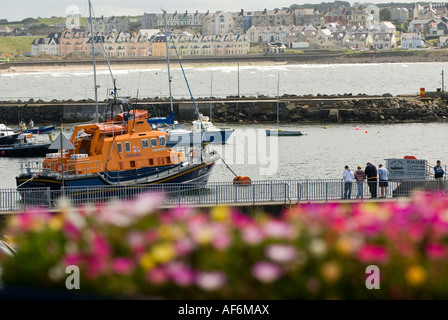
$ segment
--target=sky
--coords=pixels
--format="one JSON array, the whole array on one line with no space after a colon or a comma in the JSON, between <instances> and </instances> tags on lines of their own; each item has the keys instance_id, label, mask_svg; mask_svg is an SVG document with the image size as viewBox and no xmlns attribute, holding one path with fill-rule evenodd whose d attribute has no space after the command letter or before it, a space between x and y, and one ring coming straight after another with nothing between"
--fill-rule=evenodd
<instances>
[{"instance_id":1,"label":"sky","mask_svg":"<svg viewBox=\"0 0 448 320\"><path fill-rule=\"evenodd\" d=\"M215 0L211 1L201 0L109 0L92 0L92 4L95 12L95 16L130 15L141 15L145 12L160 13L162 8L170 13L175 11L182 12L196 12L194 11L205 12L208 10L215 12L220 10L230 12L236 12L244 9L245 11L271 9L284 7L288 7L293 4L330 2L319 0L226 0ZM52 16L63 17L67 16L66 10L74 6L79 8L79 13L84 17L88 17L88 0L0 0L0 19L8 19L8 21L17 21L29 17L36 18L38 17L47 18ZM390 2L393 0L373 0L372 3L381 3ZM395 0L392 2L413 2L409 0ZM356 1L347 1L353 5ZM74 11L69 9L69 13ZM357 1L363 3L365 1Z\"/></svg>"}]
</instances>

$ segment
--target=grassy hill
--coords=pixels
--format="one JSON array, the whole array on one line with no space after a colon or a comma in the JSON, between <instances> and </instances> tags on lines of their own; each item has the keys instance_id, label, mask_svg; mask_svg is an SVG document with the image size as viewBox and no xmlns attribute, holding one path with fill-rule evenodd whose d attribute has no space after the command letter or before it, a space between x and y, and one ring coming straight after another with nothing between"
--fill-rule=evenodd
<instances>
[{"instance_id":1,"label":"grassy hill","mask_svg":"<svg viewBox=\"0 0 448 320\"><path fill-rule=\"evenodd\" d=\"M7 54L15 54L17 50L24 51L31 51L31 44L34 39L42 37L40 36L24 36L22 37L0 37L0 53Z\"/></svg>"}]
</instances>

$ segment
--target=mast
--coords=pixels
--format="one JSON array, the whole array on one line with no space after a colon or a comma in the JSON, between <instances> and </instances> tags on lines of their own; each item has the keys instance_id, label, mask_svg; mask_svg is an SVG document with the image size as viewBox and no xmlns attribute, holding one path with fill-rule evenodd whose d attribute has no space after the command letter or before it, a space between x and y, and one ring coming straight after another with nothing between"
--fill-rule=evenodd
<instances>
[{"instance_id":1,"label":"mast","mask_svg":"<svg viewBox=\"0 0 448 320\"><path fill-rule=\"evenodd\" d=\"M91 31L92 53L93 57L94 81L95 101L95 122L98 122L98 101L97 92L98 88L96 78L96 61L95 54L94 35L93 37L94 31L93 27L92 14L92 8L91 1L89 0L89 12Z\"/></svg>"},{"instance_id":2,"label":"mast","mask_svg":"<svg viewBox=\"0 0 448 320\"><path fill-rule=\"evenodd\" d=\"M279 125L279 90L280 78L280 74L278 74L278 78L277 93L277 128Z\"/></svg>"},{"instance_id":3,"label":"mast","mask_svg":"<svg viewBox=\"0 0 448 320\"><path fill-rule=\"evenodd\" d=\"M168 44L167 21L166 20L166 10L163 10L162 8L164 20L166 47L166 54L168 73L169 86L169 90L170 102L171 112L173 112L173 103L171 85L170 65L169 53Z\"/></svg>"}]
</instances>

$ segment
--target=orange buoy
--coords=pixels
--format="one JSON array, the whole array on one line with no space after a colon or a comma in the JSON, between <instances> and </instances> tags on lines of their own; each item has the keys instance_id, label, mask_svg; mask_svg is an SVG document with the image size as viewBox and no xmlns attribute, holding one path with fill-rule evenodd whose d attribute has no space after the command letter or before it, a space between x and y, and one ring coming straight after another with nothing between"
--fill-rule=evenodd
<instances>
[{"instance_id":1,"label":"orange buoy","mask_svg":"<svg viewBox=\"0 0 448 320\"><path fill-rule=\"evenodd\" d=\"M359 130L359 127L357 125L356 130Z\"/></svg>"},{"instance_id":2,"label":"orange buoy","mask_svg":"<svg viewBox=\"0 0 448 320\"><path fill-rule=\"evenodd\" d=\"M235 178L233 180L233 184L236 185L251 185L251 179L247 176L235 176Z\"/></svg>"},{"instance_id":3,"label":"orange buoy","mask_svg":"<svg viewBox=\"0 0 448 320\"><path fill-rule=\"evenodd\" d=\"M366 133L368 133L367 129L365 132Z\"/></svg>"}]
</instances>

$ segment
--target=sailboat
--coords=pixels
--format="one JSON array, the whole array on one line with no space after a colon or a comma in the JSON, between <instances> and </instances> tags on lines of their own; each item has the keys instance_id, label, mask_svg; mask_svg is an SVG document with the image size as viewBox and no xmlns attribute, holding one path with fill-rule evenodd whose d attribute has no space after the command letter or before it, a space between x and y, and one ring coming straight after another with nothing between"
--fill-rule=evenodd
<instances>
[{"instance_id":1,"label":"sailboat","mask_svg":"<svg viewBox=\"0 0 448 320\"><path fill-rule=\"evenodd\" d=\"M270 129L266 129L266 135L269 136L299 136L304 135L304 132L299 130L292 130L272 129L272 126ZM280 78L280 74L278 74L277 96L277 127L279 127L279 92Z\"/></svg>"},{"instance_id":2,"label":"sailboat","mask_svg":"<svg viewBox=\"0 0 448 320\"><path fill-rule=\"evenodd\" d=\"M152 124L157 124L159 129L168 133L168 137L167 146L196 146L204 143L221 144L225 144L235 129L216 127L210 120L210 118L201 114L197 111L197 114L198 118L192 122L192 129L188 130L183 127L175 126L173 111L173 103L171 85L170 62L168 44L168 35L166 17L166 10L164 13L165 32L166 54L168 74L171 111L170 117L164 118L151 118L147 121ZM173 41L173 45L183 72L183 68L176 48ZM197 110L197 108L190 90L191 98L196 109ZM188 82L184 74L185 81L189 90Z\"/></svg>"},{"instance_id":3,"label":"sailboat","mask_svg":"<svg viewBox=\"0 0 448 320\"><path fill-rule=\"evenodd\" d=\"M185 184L188 189L193 183L195 187L207 184L210 175L215 164L220 158L218 154L209 150L207 146L201 144L182 152L167 147L168 133L152 129L148 121L148 112L144 110L136 110L124 99L117 99L114 87L114 101L106 107L106 120L110 116L110 120L101 123L97 122L75 126L69 142L65 141L66 145L74 147L66 147L62 136L60 142L56 143L59 147L59 153L47 153L43 161L30 163L25 167L26 171L16 177L17 187L19 191L24 188L48 187L52 190L58 190L62 187L129 186L142 186L154 184L173 183ZM89 0L89 10L92 5Z\"/></svg>"}]
</instances>

